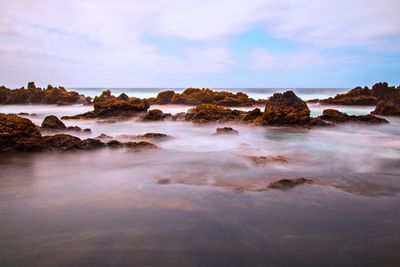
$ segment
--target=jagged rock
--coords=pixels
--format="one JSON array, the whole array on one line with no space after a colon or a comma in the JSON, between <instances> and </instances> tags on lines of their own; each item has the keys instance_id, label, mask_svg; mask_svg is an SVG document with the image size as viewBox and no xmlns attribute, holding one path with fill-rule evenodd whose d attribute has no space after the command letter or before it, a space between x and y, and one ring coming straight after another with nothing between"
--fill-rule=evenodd
<instances>
[{"instance_id":1,"label":"jagged rock","mask_svg":"<svg viewBox=\"0 0 400 267\"><path fill-rule=\"evenodd\" d=\"M251 156L247 157L249 160L258 165L266 164L271 163L287 163L289 162L288 159L282 156Z\"/></svg>"},{"instance_id":2,"label":"jagged rock","mask_svg":"<svg viewBox=\"0 0 400 267\"><path fill-rule=\"evenodd\" d=\"M215 135L227 135L225 134L232 135L238 135L239 133L238 131L230 127L224 127L222 128L217 128L216 131Z\"/></svg>"},{"instance_id":3,"label":"jagged rock","mask_svg":"<svg viewBox=\"0 0 400 267\"><path fill-rule=\"evenodd\" d=\"M326 109L323 111L323 115L319 116L319 118L325 120L337 123L353 122L374 123L388 123L388 121L382 118L377 117L372 115L350 115L346 114L334 109Z\"/></svg>"},{"instance_id":4,"label":"jagged rock","mask_svg":"<svg viewBox=\"0 0 400 267\"><path fill-rule=\"evenodd\" d=\"M289 189L297 186L300 185L308 183L313 183L313 181L309 179L303 178L297 178L295 179L283 179L270 183L268 187L272 189Z\"/></svg>"},{"instance_id":5,"label":"jagged rock","mask_svg":"<svg viewBox=\"0 0 400 267\"><path fill-rule=\"evenodd\" d=\"M176 93L170 90L164 91L159 93L152 103L157 104L179 104L190 105L211 104L215 104L221 106L252 106L261 102L248 97L248 95L241 92L235 94L230 92L220 91L214 91L210 89L206 88L188 88L181 93Z\"/></svg>"},{"instance_id":6,"label":"jagged rock","mask_svg":"<svg viewBox=\"0 0 400 267\"><path fill-rule=\"evenodd\" d=\"M243 119L245 121L257 123L262 123L262 119L263 113L259 108L256 108L252 110L248 112L247 112Z\"/></svg>"},{"instance_id":7,"label":"jagged rock","mask_svg":"<svg viewBox=\"0 0 400 267\"><path fill-rule=\"evenodd\" d=\"M73 116L65 116L61 119L82 119L105 118L115 117L122 118L127 118L131 117L136 116L141 113L146 112L149 107L149 103L145 100L142 100L138 98L133 98L123 99L116 97L112 95L110 90L106 90L99 96L94 98L93 102L94 106L94 110L86 113L80 114Z\"/></svg>"},{"instance_id":8,"label":"jagged rock","mask_svg":"<svg viewBox=\"0 0 400 267\"><path fill-rule=\"evenodd\" d=\"M379 101L377 105L374 110L370 113L376 115L391 116L400 116L400 103L396 104L394 102L388 101Z\"/></svg>"},{"instance_id":9,"label":"jagged rock","mask_svg":"<svg viewBox=\"0 0 400 267\"><path fill-rule=\"evenodd\" d=\"M144 117L143 116L143 121L158 121L163 120L168 117L171 117L171 114L169 113L164 114L161 110L157 109L151 109L153 110L148 110Z\"/></svg>"},{"instance_id":10,"label":"jagged rock","mask_svg":"<svg viewBox=\"0 0 400 267\"><path fill-rule=\"evenodd\" d=\"M394 99L400 99L400 87L396 88L393 86L389 87L387 83L376 83L370 90L368 87L360 88L362 87L357 87L344 94L338 94L333 98L323 99L319 101L322 104L350 105L376 105L380 101L390 101Z\"/></svg>"},{"instance_id":11,"label":"jagged rock","mask_svg":"<svg viewBox=\"0 0 400 267\"><path fill-rule=\"evenodd\" d=\"M52 115L45 117L45 118L42 123L41 126L43 129L54 130L64 130L67 128L65 124L55 116L53 115Z\"/></svg>"},{"instance_id":12,"label":"jagged rock","mask_svg":"<svg viewBox=\"0 0 400 267\"><path fill-rule=\"evenodd\" d=\"M12 90L7 88L3 86L0 87L0 104L58 104L90 104L90 97L89 99L83 95L73 91L68 91L62 87L55 88L50 85L45 89L37 88L32 81L31 83L28 84L28 89L22 88Z\"/></svg>"},{"instance_id":13,"label":"jagged rock","mask_svg":"<svg viewBox=\"0 0 400 267\"><path fill-rule=\"evenodd\" d=\"M129 96L124 93L122 93L122 95L121 93L119 97L118 95L118 98L124 100L128 100L129 98Z\"/></svg>"},{"instance_id":14,"label":"jagged rock","mask_svg":"<svg viewBox=\"0 0 400 267\"><path fill-rule=\"evenodd\" d=\"M241 117L245 115L247 112L236 110L232 110L228 108L215 105L216 104L201 104L191 109L186 113L185 118L186 121L192 121L196 123L220 122L233 121L239 121Z\"/></svg>"},{"instance_id":15,"label":"jagged rock","mask_svg":"<svg viewBox=\"0 0 400 267\"><path fill-rule=\"evenodd\" d=\"M267 100L263 117L263 124L268 125L279 125L302 124L307 124L310 120L310 111L307 105L304 101L297 97L293 91L289 91L282 93L276 93L271 97Z\"/></svg>"}]
</instances>

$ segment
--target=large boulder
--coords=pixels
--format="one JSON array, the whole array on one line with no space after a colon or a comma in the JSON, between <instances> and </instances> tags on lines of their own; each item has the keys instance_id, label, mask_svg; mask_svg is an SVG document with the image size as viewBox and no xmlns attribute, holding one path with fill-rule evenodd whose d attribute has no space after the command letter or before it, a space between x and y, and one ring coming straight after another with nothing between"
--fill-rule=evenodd
<instances>
[{"instance_id":1,"label":"large boulder","mask_svg":"<svg viewBox=\"0 0 400 267\"><path fill-rule=\"evenodd\" d=\"M26 140L32 140L32 142L40 139L41 135L39 131L35 125L28 119L14 115L0 114L0 151L13 151L19 142Z\"/></svg>"},{"instance_id":2,"label":"large boulder","mask_svg":"<svg viewBox=\"0 0 400 267\"><path fill-rule=\"evenodd\" d=\"M305 101L304 101L297 97L293 91L289 91L282 93L276 93L271 97L267 100L263 117L263 124L268 125L279 125L302 124L310 122L310 111Z\"/></svg>"},{"instance_id":3,"label":"large boulder","mask_svg":"<svg viewBox=\"0 0 400 267\"><path fill-rule=\"evenodd\" d=\"M372 110L371 114L377 115L390 116L400 116L400 104L395 104L394 102L388 101L379 101L373 112Z\"/></svg>"},{"instance_id":4,"label":"large boulder","mask_svg":"<svg viewBox=\"0 0 400 267\"><path fill-rule=\"evenodd\" d=\"M42 128L48 130L64 130L67 128L64 123L60 120L59 120L57 116L51 115L46 117L45 118L41 125Z\"/></svg>"}]
</instances>

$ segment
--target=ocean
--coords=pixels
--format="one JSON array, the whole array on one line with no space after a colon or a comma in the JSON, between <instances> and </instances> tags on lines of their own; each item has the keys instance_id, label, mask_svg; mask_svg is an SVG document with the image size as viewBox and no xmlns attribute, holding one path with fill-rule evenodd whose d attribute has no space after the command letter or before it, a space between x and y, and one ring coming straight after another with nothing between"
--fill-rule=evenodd
<instances>
[{"instance_id":1,"label":"ocean","mask_svg":"<svg viewBox=\"0 0 400 267\"><path fill-rule=\"evenodd\" d=\"M167 134L172 138L153 142L161 149L138 152L105 149L96 151L63 153L7 154L0 155L0 266L333 266L400 266L400 118L387 117L390 123L381 125L347 124L332 127L307 129L301 128L253 126L233 123L197 125L187 122L142 122L135 119L108 124L98 123L94 120L67 120L66 125L92 129L92 133L75 133L80 138L95 137L103 133L117 138L130 139L125 136L156 132ZM73 115L90 110L91 106L8 105L0 107L2 113L36 113L30 119L38 125L46 115ZM269 183L280 179L301 177L314 180L313 184L302 185L289 190L264 190ZM302 99L330 97L347 89L293 89ZM126 93L131 96L150 97L165 89L111 89L114 94ZM251 163L248 156L284 156L288 163L274 162L263 165ZM240 89L255 98L265 98L283 89ZM333 106L339 110L352 114L368 114L374 107ZM240 131L238 136L214 136L216 127L228 126ZM173 114L188 110L189 106L170 105L153 107ZM319 115L326 106L309 104L313 116ZM98 95L103 89L76 89L80 92L92 96ZM169 184L157 183L169 179Z\"/></svg>"}]
</instances>

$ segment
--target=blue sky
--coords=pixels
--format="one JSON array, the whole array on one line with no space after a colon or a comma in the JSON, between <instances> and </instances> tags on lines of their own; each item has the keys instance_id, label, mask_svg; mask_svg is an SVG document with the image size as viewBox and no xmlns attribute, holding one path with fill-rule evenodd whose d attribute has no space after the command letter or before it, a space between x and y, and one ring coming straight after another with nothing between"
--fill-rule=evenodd
<instances>
[{"instance_id":1,"label":"blue sky","mask_svg":"<svg viewBox=\"0 0 400 267\"><path fill-rule=\"evenodd\" d=\"M42 86L49 84L71 87L226 87L349 87L369 85L382 80L395 85L400 85L400 3L396 0L350 0L344 1L284 0L195 0L111 1L107 0L69 1L39 0L0 1L0 83L10 87L19 87L31 80Z\"/></svg>"}]
</instances>

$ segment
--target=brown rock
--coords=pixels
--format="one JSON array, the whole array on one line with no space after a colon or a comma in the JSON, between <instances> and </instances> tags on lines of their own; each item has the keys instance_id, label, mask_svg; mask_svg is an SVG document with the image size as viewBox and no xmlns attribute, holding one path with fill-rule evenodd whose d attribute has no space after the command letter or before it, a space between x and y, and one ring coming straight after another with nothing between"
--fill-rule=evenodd
<instances>
[{"instance_id":1,"label":"brown rock","mask_svg":"<svg viewBox=\"0 0 400 267\"><path fill-rule=\"evenodd\" d=\"M55 116L53 115L52 115L45 117L45 118L42 123L41 126L43 129L52 130L64 130L67 128L64 123Z\"/></svg>"},{"instance_id":2,"label":"brown rock","mask_svg":"<svg viewBox=\"0 0 400 267\"><path fill-rule=\"evenodd\" d=\"M303 178L298 178L294 179L283 179L270 183L268 187L272 189L282 189L280 190L286 189L290 189L296 187L296 186L308 183L313 183L313 181L309 179Z\"/></svg>"},{"instance_id":3,"label":"brown rock","mask_svg":"<svg viewBox=\"0 0 400 267\"><path fill-rule=\"evenodd\" d=\"M353 122L374 123L388 123L388 121L382 118L377 117L372 115L350 115L346 114L334 109L326 109L323 111L323 115L319 116L318 118L332 122L339 123Z\"/></svg>"},{"instance_id":4,"label":"brown rock","mask_svg":"<svg viewBox=\"0 0 400 267\"><path fill-rule=\"evenodd\" d=\"M239 133L238 131L230 127L224 127L222 128L217 128L216 131L215 135L227 135L225 134L232 135L238 135Z\"/></svg>"}]
</instances>

